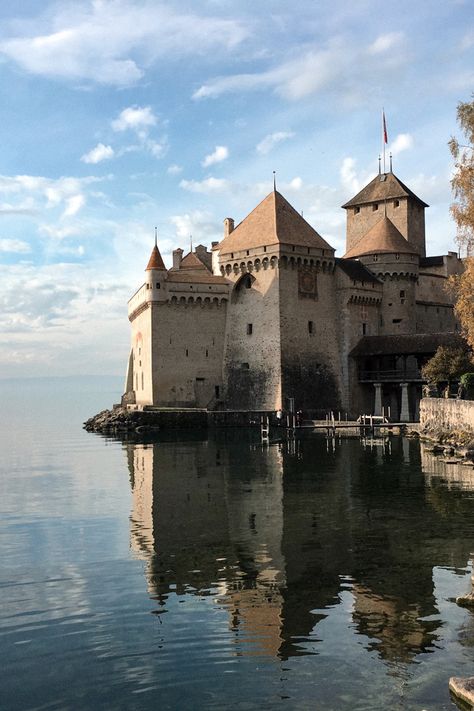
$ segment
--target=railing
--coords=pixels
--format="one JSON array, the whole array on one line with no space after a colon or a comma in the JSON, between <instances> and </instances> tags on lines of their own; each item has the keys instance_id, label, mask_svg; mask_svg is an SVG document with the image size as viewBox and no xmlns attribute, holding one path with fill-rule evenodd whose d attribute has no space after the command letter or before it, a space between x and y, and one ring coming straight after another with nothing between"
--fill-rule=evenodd
<instances>
[{"instance_id":1,"label":"railing","mask_svg":"<svg viewBox=\"0 0 474 711\"><path fill-rule=\"evenodd\" d=\"M359 370L359 382L395 382L399 383L404 382L422 382L423 380L420 370L413 368L408 369L380 370Z\"/></svg>"}]
</instances>

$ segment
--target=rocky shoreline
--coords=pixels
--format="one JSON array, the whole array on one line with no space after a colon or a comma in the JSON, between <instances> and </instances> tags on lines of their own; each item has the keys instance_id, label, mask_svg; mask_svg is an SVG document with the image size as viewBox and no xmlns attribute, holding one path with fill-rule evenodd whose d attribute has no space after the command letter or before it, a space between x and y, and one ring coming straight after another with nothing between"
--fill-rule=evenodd
<instances>
[{"instance_id":1,"label":"rocky shoreline","mask_svg":"<svg viewBox=\"0 0 474 711\"><path fill-rule=\"evenodd\" d=\"M104 410L87 420L82 427L87 431L105 434L122 435L134 433L141 434L154 432L164 429L199 429L207 427L207 411L165 410L150 411L146 410L131 410L119 406L109 410Z\"/></svg>"},{"instance_id":2,"label":"rocky shoreline","mask_svg":"<svg viewBox=\"0 0 474 711\"><path fill-rule=\"evenodd\" d=\"M421 440L430 444L430 450L435 454L446 455L455 457L461 461L465 460L470 462L474 462L474 438L472 432L464 431L449 431L438 429L423 428L417 434Z\"/></svg>"}]
</instances>

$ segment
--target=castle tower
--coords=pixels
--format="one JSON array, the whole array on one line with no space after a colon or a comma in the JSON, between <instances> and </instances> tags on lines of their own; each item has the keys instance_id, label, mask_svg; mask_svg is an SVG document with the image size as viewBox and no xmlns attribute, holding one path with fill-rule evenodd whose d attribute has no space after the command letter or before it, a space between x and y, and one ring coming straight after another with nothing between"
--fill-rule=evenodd
<instances>
[{"instance_id":1,"label":"castle tower","mask_svg":"<svg viewBox=\"0 0 474 711\"><path fill-rule=\"evenodd\" d=\"M218 264L222 275L232 282L231 302L226 327L224 381L227 385L226 402L228 408L263 410L311 409L324 408L337 401L339 386L333 373L337 357L335 302L333 298L334 276L334 250L275 189L237 227L229 217L225 222L224 238L214 249L214 262Z\"/></svg>"},{"instance_id":2,"label":"castle tower","mask_svg":"<svg viewBox=\"0 0 474 711\"><path fill-rule=\"evenodd\" d=\"M379 222L381 214L385 214L401 234L417 252L421 258L426 255L425 234L425 222L424 209L429 206L419 198L391 172L379 174L354 197L342 206L347 211L346 249L349 253L375 224Z\"/></svg>"},{"instance_id":3,"label":"castle tower","mask_svg":"<svg viewBox=\"0 0 474 711\"><path fill-rule=\"evenodd\" d=\"M156 348L154 341L155 332L153 326L155 319L154 308L167 302L167 272L155 239L155 243L145 270L145 282L128 302L129 319L131 323L131 348L125 386L125 393L122 401L126 404L150 405L154 403L154 364Z\"/></svg>"},{"instance_id":4,"label":"castle tower","mask_svg":"<svg viewBox=\"0 0 474 711\"><path fill-rule=\"evenodd\" d=\"M379 335L416 333L416 288L419 272L419 256L415 247L407 241L387 216L383 216L344 256L345 259L357 259L383 282L383 293L379 329Z\"/></svg>"}]
</instances>

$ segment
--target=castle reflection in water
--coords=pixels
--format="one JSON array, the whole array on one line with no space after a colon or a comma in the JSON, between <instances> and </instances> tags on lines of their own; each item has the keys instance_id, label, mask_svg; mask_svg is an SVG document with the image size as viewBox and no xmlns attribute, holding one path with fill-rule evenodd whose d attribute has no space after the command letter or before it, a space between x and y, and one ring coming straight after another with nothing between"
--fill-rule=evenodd
<instances>
[{"instance_id":1,"label":"castle reflection in water","mask_svg":"<svg viewBox=\"0 0 474 711\"><path fill-rule=\"evenodd\" d=\"M269 655L281 659L318 652L318 625L342 605L347 607L348 625L358 634L368 650L375 650L384 661L411 663L419 653L434 650L441 629L433 578L434 567L447 567L464 575L474 544L472 496L465 491L474 491L473 469L457 467L456 474L446 477L446 469L417 442L399 438L361 443L356 440L329 441L319 436L262 447L249 435L226 433L213 439L126 444L132 488L131 545L134 554L145 561L149 595L156 600L158 614L166 611L169 595L212 596L218 606L226 610L237 654Z\"/></svg>"}]
</instances>

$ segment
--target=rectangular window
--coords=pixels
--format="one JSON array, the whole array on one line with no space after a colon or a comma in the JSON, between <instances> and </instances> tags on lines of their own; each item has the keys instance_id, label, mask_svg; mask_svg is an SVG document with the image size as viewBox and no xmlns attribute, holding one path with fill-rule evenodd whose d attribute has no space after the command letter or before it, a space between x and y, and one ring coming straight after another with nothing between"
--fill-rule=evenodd
<instances>
[{"instance_id":1,"label":"rectangular window","mask_svg":"<svg viewBox=\"0 0 474 711\"><path fill-rule=\"evenodd\" d=\"M186 349L185 352L186 357L188 357L189 353L188 349Z\"/></svg>"},{"instance_id":2,"label":"rectangular window","mask_svg":"<svg viewBox=\"0 0 474 711\"><path fill-rule=\"evenodd\" d=\"M215 397L218 398L219 398L220 394L220 388L217 384L215 387Z\"/></svg>"},{"instance_id":3,"label":"rectangular window","mask_svg":"<svg viewBox=\"0 0 474 711\"><path fill-rule=\"evenodd\" d=\"M400 290L400 298L405 298L405 290Z\"/></svg>"},{"instance_id":4,"label":"rectangular window","mask_svg":"<svg viewBox=\"0 0 474 711\"><path fill-rule=\"evenodd\" d=\"M394 204L393 202L394 208L398 208L400 204L400 201L398 200L394 200Z\"/></svg>"},{"instance_id":5,"label":"rectangular window","mask_svg":"<svg viewBox=\"0 0 474 711\"><path fill-rule=\"evenodd\" d=\"M354 210L354 214L359 214L360 212L360 207L355 207Z\"/></svg>"},{"instance_id":6,"label":"rectangular window","mask_svg":"<svg viewBox=\"0 0 474 711\"><path fill-rule=\"evenodd\" d=\"M362 323L362 335L366 335L367 333L367 325L366 323Z\"/></svg>"},{"instance_id":7,"label":"rectangular window","mask_svg":"<svg viewBox=\"0 0 474 711\"><path fill-rule=\"evenodd\" d=\"M311 334L313 333L313 321L308 321L308 333Z\"/></svg>"},{"instance_id":8,"label":"rectangular window","mask_svg":"<svg viewBox=\"0 0 474 711\"><path fill-rule=\"evenodd\" d=\"M208 357L209 353L207 348L205 352L206 357Z\"/></svg>"},{"instance_id":9,"label":"rectangular window","mask_svg":"<svg viewBox=\"0 0 474 711\"><path fill-rule=\"evenodd\" d=\"M252 335L253 331L253 325L252 323L248 323L247 326L247 330L246 328L247 335Z\"/></svg>"},{"instance_id":10,"label":"rectangular window","mask_svg":"<svg viewBox=\"0 0 474 711\"><path fill-rule=\"evenodd\" d=\"M396 319L392 319L392 323L395 324L401 323L402 319L400 318L394 318Z\"/></svg>"},{"instance_id":11,"label":"rectangular window","mask_svg":"<svg viewBox=\"0 0 474 711\"><path fill-rule=\"evenodd\" d=\"M374 204L372 207L373 211L377 211L378 209L378 204Z\"/></svg>"},{"instance_id":12,"label":"rectangular window","mask_svg":"<svg viewBox=\"0 0 474 711\"><path fill-rule=\"evenodd\" d=\"M249 363L247 362L243 362L241 366L241 368L245 370L249 370Z\"/></svg>"},{"instance_id":13,"label":"rectangular window","mask_svg":"<svg viewBox=\"0 0 474 711\"><path fill-rule=\"evenodd\" d=\"M161 286L159 282L156 283L156 288L159 289L160 289Z\"/></svg>"},{"instance_id":14,"label":"rectangular window","mask_svg":"<svg viewBox=\"0 0 474 711\"><path fill-rule=\"evenodd\" d=\"M205 380L205 378L201 377L196 377L196 382L204 382Z\"/></svg>"}]
</instances>

